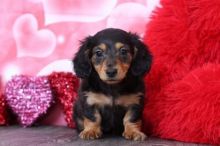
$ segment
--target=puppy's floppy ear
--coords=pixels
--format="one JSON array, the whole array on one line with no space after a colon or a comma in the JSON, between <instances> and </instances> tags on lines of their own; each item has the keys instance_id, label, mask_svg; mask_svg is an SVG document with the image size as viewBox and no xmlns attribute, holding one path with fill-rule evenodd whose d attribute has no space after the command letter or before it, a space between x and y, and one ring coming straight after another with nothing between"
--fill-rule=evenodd
<instances>
[{"instance_id":1,"label":"puppy's floppy ear","mask_svg":"<svg viewBox=\"0 0 220 146\"><path fill-rule=\"evenodd\" d=\"M74 70L75 72L78 77L83 78L88 78L91 72L92 68L90 61L89 54L89 50L92 46L92 38L93 37L90 36L86 37L82 42L81 40L81 45L78 52L76 54L74 60L73 58Z\"/></svg>"},{"instance_id":2,"label":"puppy's floppy ear","mask_svg":"<svg viewBox=\"0 0 220 146\"><path fill-rule=\"evenodd\" d=\"M129 33L131 40L131 42L134 48L134 57L131 66L131 71L134 76L143 76L144 74L149 72L151 67L152 60L152 56L147 46L142 42L137 34Z\"/></svg>"}]
</instances>

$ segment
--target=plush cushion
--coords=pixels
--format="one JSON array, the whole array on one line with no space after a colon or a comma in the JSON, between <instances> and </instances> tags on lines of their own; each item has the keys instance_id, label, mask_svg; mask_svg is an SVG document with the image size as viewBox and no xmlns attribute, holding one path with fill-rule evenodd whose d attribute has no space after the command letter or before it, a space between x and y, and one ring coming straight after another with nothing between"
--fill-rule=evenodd
<instances>
[{"instance_id":1,"label":"plush cushion","mask_svg":"<svg viewBox=\"0 0 220 146\"><path fill-rule=\"evenodd\" d=\"M143 117L145 126L144 127L145 132L164 138L180 140L187 142L192 142L216 144L220 144L220 58L220 0L161 0L161 7L157 8L154 13L151 21L147 26L144 40L149 46L152 52L154 59L151 72L146 78L147 92L146 104L144 110Z\"/></svg>"}]
</instances>

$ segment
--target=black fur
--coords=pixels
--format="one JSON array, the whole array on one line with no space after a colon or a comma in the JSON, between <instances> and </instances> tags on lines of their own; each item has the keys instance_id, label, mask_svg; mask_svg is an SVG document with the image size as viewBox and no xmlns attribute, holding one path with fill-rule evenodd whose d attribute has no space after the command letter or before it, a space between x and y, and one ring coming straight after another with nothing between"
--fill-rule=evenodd
<instances>
[{"instance_id":1,"label":"black fur","mask_svg":"<svg viewBox=\"0 0 220 146\"><path fill-rule=\"evenodd\" d=\"M137 48L137 52L135 58L132 63L131 69L133 74L136 76L143 76L144 74L149 72L151 67L152 58L151 54L147 48L147 46L141 42L139 36L135 35L137 34L131 34L130 32L131 41L133 45L133 46Z\"/></svg>"},{"instance_id":2,"label":"black fur","mask_svg":"<svg viewBox=\"0 0 220 146\"><path fill-rule=\"evenodd\" d=\"M84 78L88 77L90 73L92 68L91 69L91 64L89 60L89 48L92 48L92 37L88 36L90 37L84 38L86 39L82 41L81 44L79 51L76 55L73 62L74 62L74 69L78 77L83 78Z\"/></svg>"},{"instance_id":3,"label":"black fur","mask_svg":"<svg viewBox=\"0 0 220 146\"><path fill-rule=\"evenodd\" d=\"M85 117L91 120L91 121L95 121L94 113L96 109L101 115L102 119L101 126L103 131L105 132L122 133L124 128L123 125L123 118L125 114L128 109L132 110L133 112L132 118L129 121L134 122L140 119L143 108L143 97L140 98L141 101L140 104L134 104L128 107L118 106L114 106L114 101L112 106L106 106L103 108L99 108L96 106L89 106L86 102L86 98L87 98L84 94L85 91L100 93L113 97L113 100L117 99L120 95L127 95L137 93L145 93L145 88L143 80L145 73L149 72L151 64L152 57L146 45L144 45L136 34L128 33L122 30L110 28L99 32L92 37L87 37L82 43L80 48L73 61L74 65L74 69L78 77L82 78L80 88L78 94L79 97L74 107L74 118L76 122L78 131L82 131L83 129L77 121ZM132 49L131 51L133 58L131 65L127 73L125 78L120 82L116 84L108 84L104 82L100 79L98 74L93 67L91 62L92 52L93 47L94 47L100 43L108 41L109 40L116 42L121 42L127 44Z\"/></svg>"}]
</instances>

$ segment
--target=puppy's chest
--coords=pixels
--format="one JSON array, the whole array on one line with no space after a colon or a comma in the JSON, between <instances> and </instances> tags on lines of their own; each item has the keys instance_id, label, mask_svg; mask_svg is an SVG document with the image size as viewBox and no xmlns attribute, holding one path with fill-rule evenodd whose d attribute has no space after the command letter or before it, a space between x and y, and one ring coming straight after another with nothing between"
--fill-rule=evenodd
<instances>
[{"instance_id":1,"label":"puppy's chest","mask_svg":"<svg viewBox=\"0 0 220 146\"><path fill-rule=\"evenodd\" d=\"M117 96L107 95L101 93L87 92L86 95L86 103L91 106L95 106L98 111L100 112L102 121L102 127L104 132L108 132L121 133L123 130L123 119L127 111L128 111L134 104L136 108L138 104L139 105L142 104L143 95L142 93L122 94L118 94Z\"/></svg>"},{"instance_id":2,"label":"puppy's chest","mask_svg":"<svg viewBox=\"0 0 220 146\"><path fill-rule=\"evenodd\" d=\"M141 100L141 97L143 97L143 94L141 93L124 94L114 95L106 95L101 93L87 92L86 95L87 96L86 101L88 105L94 105L101 108L104 107L108 106L109 107L115 107L117 106L128 107L135 104L140 104Z\"/></svg>"}]
</instances>

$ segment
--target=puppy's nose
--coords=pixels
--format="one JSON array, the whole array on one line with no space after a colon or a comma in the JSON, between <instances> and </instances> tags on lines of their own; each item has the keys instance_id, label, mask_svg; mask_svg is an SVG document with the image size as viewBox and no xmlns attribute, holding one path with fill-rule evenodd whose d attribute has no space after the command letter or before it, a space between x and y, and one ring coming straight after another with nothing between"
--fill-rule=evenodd
<instances>
[{"instance_id":1,"label":"puppy's nose","mask_svg":"<svg viewBox=\"0 0 220 146\"><path fill-rule=\"evenodd\" d=\"M106 71L107 76L111 78L116 76L117 72L117 69L111 69Z\"/></svg>"}]
</instances>

